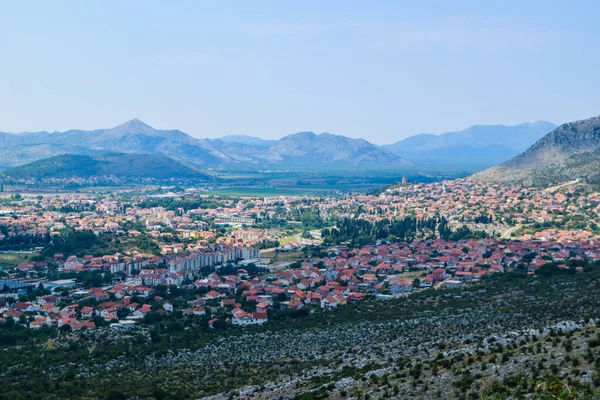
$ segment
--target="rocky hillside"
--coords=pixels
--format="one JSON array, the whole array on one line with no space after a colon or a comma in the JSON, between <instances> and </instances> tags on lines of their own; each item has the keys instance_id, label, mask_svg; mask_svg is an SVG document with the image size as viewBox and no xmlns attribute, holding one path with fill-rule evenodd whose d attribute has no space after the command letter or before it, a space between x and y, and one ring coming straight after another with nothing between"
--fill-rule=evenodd
<instances>
[{"instance_id":1,"label":"rocky hillside","mask_svg":"<svg viewBox=\"0 0 600 400\"><path fill-rule=\"evenodd\" d=\"M190 166L161 155L119 154L111 154L93 157L82 155L65 154L36 161L21 166L8 169L3 173L6 177L15 179L24 178L71 178L75 177L84 178L107 176L111 175L123 178L152 178L162 180L173 178L198 179L209 179L207 175Z\"/></svg>"},{"instance_id":2,"label":"rocky hillside","mask_svg":"<svg viewBox=\"0 0 600 400\"><path fill-rule=\"evenodd\" d=\"M561 273L552 277L529 277L525 271L488 277L459 289L430 290L387 301L367 300L328 311L317 310L306 318L284 317L261 326L242 328L228 326L212 329L196 324L183 325L166 316L161 331L142 323L131 329L108 328L63 332L50 340L48 330L35 331L35 339L26 340L22 331L4 329L3 368L12 372L0 374L0 399L206 399L216 400L233 399L427 399L597 399L600 394L600 324L596 318L600 310L600 273L598 265L589 265L579 274Z\"/></svg>"},{"instance_id":3,"label":"rocky hillside","mask_svg":"<svg viewBox=\"0 0 600 400\"><path fill-rule=\"evenodd\" d=\"M588 119L564 124L542 138L523 153L504 163L475 175L476 179L509 183L522 183L536 185L547 185L577 179L595 183L600 182L600 116Z\"/></svg>"}]
</instances>

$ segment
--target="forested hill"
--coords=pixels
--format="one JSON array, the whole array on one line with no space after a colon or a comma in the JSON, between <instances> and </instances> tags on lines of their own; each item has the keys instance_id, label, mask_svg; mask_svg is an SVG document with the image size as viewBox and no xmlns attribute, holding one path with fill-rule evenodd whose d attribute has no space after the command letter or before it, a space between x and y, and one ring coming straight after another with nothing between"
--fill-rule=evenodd
<instances>
[{"instance_id":1,"label":"forested hill","mask_svg":"<svg viewBox=\"0 0 600 400\"><path fill-rule=\"evenodd\" d=\"M18 179L23 178L87 178L112 175L113 176L131 178L153 178L161 180L173 178L198 179L209 179L208 175L192 167L162 155L152 154L122 154L116 153L93 157L84 155L67 154L48 158L40 160L4 171L6 177Z\"/></svg>"}]
</instances>

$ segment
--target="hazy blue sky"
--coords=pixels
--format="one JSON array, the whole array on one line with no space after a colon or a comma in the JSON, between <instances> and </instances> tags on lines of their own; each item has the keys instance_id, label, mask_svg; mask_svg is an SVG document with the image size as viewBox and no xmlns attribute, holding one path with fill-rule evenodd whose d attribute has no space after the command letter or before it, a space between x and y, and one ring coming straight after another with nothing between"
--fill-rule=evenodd
<instances>
[{"instance_id":1,"label":"hazy blue sky","mask_svg":"<svg viewBox=\"0 0 600 400\"><path fill-rule=\"evenodd\" d=\"M510 124L543 119L558 123L600 115L600 1L362 1L53 1L0 1L0 131L88 129L114 126L136 116L158 129L178 128L198 137L216 137L227 134L249 134L271 139L302 130L328 131L385 144L419 132L441 133L475 124Z\"/></svg>"}]
</instances>

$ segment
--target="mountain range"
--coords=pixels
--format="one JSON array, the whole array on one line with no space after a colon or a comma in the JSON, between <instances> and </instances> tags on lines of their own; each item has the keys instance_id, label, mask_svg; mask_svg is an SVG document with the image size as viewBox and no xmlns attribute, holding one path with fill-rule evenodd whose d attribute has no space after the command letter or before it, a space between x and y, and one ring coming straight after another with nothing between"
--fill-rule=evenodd
<instances>
[{"instance_id":1,"label":"mountain range","mask_svg":"<svg viewBox=\"0 0 600 400\"><path fill-rule=\"evenodd\" d=\"M464 130L437 135L431 134L418 134L392 144L381 147L398 156L419 164L427 164L478 167L488 167L505 161L519 154L544 135L556 128L555 124L545 121L530 122L514 126L498 125L474 125Z\"/></svg>"},{"instance_id":2,"label":"mountain range","mask_svg":"<svg viewBox=\"0 0 600 400\"><path fill-rule=\"evenodd\" d=\"M600 183L600 116L589 119L567 123L562 125L543 137L521 154L497 166L474 175L478 180L510 183L522 183L528 185L548 185L578 179L592 183Z\"/></svg>"},{"instance_id":3,"label":"mountain range","mask_svg":"<svg viewBox=\"0 0 600 400\"><path fill-rule=\"evenodd\" d=\"M227 135L220 138L223 141L229 143L237 143L246 145L268 147L277 141L275 140L267 140L247 135Z\"/></svg>"},{"instance_id":4,"label":"mountain range","mask_svg":"<svg viewBox=\"0 0 600 400\"><path fill-rule=\"evenodd\" d=\"M138 119L134 119L110 129L82 130L70 130L62 132L46 132L0 133L0 168L4 169L59 155L70 154L97 157L113 153L162 155L200 168L235 169L290 169L324 169L333 168L388 169L412 167L419 164L464 166L475 168L505 161L530 145L553 128L554 124L542 121L514 126L474 126L463 131L438 135L420 134L390 145L378 146L363 139L355 139L328 133L301 132L285 136L277 140L267 140L245 135L231 135L216 139L200 139L178 130L157 130Z\"/></svg>"},{"instance_id":5,"label":"mountain range","mask_svg":"<svg viewBox=\"0 0 600 400\"><path fill-rule=\"evenodd\" d=\"M74 154L95 156L111 152L145 154L159 154L178 160L186 161L205 168L237 168L278 167L282 168L365 167L374 166L388 168L411 165L411 163L364 140L325 133L317 135L311 132L305 132L287 136L275 141L267 141L255 138L242 136L226 137L222 139L198 139L178 130L156 130L138 119L134 119L113 128L89 131L73 130L62 132L26 132L18 134L0 133L0 167L5 168L24 164L44 158L64 154Z\"/></svg>"}]
</instances>

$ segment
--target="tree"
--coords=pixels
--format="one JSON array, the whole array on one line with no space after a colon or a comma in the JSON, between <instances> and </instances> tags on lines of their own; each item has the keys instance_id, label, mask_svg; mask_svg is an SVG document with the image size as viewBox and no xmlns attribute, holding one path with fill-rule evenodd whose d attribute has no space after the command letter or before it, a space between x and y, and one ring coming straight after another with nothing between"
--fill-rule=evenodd
<instances>
[{"instance_id":1,"label":"tree","mask_svg":"<svg viewBox=\"0 0 600 400\"><path fill-rule=\"evenodd\" d=\"M98 273L90 273L84 278L83 282L83 286L87 288L94 287L99 287L103 285L103 280L102 276Z\"/></svg>"},{"instance_id":2,"label":"tree","mask_svg":"<svg viewBox=\"0 0 600 400\"><path fill-rule=\"evenodd\" d=\"M222 330L226 328L226 323L225 321L221 319L217 319L213 324L213 328L216 329Z\"/></svg>"},{"instance_id":3,"label":"tree","mask_svg":"<svg viewBox=\"0 0 600 400\"><path fill-rule=\"evenodd\" d=\"M124 319L131 314L129 308L125 307L122 307L118 309L116 314L119 319Z\"/></svg>"},{"instance_id":4,"label":"tree","mask_svg":"<svg viewBox=\"0 0 600 400\"><path fill-rule=\"evenodd\" d=\"M156 329L152 329L150 333L150 338L152 343L158 343L162 340L161 339L159 332Z\"/></svg>"},{"instance_id":5,"label":"tree","mask_svg":"<svg viewBox=\"0 0 600 400\"><path fill-rule=\"evenodd\" d=\"M111 284L113 280L113 275L109 272L105 272L103 278L103 282L106 284Z\"/></svg>"},{"instance_id":6,"label":"tree","mask_svg":"<svg viewBox=\"0 0 600 400\"><path fill-rule=\"evenodd\" d=\"M116 390L114 390L110 392L107 397L107 400L127 400L128 396L127 396L121 392Z\"/></svg>"},{"instance_id":7,"label":"tree","mask_svg":"<svg viewBox=\"0 0 600 400\"><path fill-rule=\"evenodd\" d=\"M167 292L167 287L163 285L157 285L155 289L156 290L156 294L162 297L166 296Z\"/></svg>"}]
</instances>

